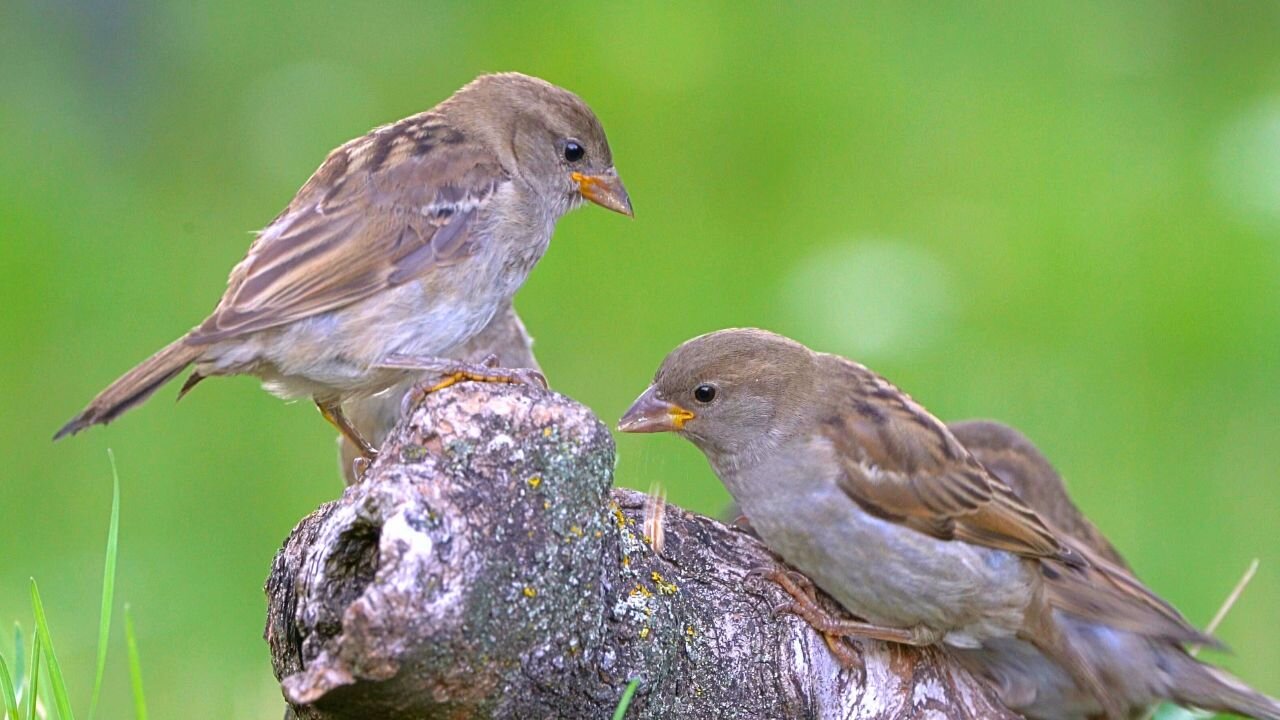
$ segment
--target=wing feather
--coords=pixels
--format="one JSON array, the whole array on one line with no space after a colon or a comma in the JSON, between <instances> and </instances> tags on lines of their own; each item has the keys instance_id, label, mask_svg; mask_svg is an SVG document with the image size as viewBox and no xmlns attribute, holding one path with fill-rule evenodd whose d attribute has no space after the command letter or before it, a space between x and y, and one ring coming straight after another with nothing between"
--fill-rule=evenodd
<instances>
[{"instance_id":1,"label":"wing feather","mask_svg":"<svg viewBox=\"0 0 1280 720\"><path fill-rule=\"evenodd\" d=\"M823 429L842 464L840 487L866 511L944 540L959 540L1035 558L1050 558L1076 567L1088 564L1078 553L1061 541L1044 521L961 445L947 427L899 390L863 366L831 355L829 371L846 375L845 387L852 387L854 397L832 398L835 406Z\"/></svg>"},{"instance_id":2,"label":"wing feather","mask_svg":"<svg viewBox=\"0 0 1280 720\"><path fill-rule=\"evenodd\" d=\"M1043 572L1051 605L1071 614L1144 635L1164 637L1175 641L1219 645L1217 640L1195 628L1173 607L1141 582L1106 538L1079 510L1069 496L1061 478L1049 462L1030 441L1011 428L994 422L973 421L950 425L957 438L1023 500L1038 512L1053 531L1089 561L1089 568L1057 573L1050 567Z\"/></svg>"},{"instance_id":3,"label":"wing feather","mask_svg":"<svg viewBox=\"0 0 1280 720\"><path fill-rule=\"evenodd\" d=\"M245 259L233 270L228 289L212 315L187 338L189 343L204 344L280 326L357 302L387 288L411 281L438 267L473 253L479 240L475 231L481 208L509 179L493 154L448 128L436 113L424 113L384 127L334 150L281 215L260 233Z\"/></svg>"}]
</instances>

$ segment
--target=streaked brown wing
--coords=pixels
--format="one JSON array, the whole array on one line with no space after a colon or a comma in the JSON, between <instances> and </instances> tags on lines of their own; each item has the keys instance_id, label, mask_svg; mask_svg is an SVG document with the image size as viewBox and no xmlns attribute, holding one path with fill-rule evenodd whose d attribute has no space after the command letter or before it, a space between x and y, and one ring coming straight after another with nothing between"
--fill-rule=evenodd
<instances>
[{"instance_id":1,"label":"streaked brown wing","mask_svg":"<svg viewBox=\"0 0 1280 720\"><path fill-rule=\"evenodd\" d=\"M1061 538L1064 534L1121 568L1128 568L1124 559L1095 525L1086 518L1073 503L1059 474L1032 442L1015 429L994 421L975 420L947 424L949 428L961 444L985 467L992 472L1048 523Z\"/></svg>"},{"instance_id":2,"label":"streaked brown wing","mask_svg":"<svg viewBox=\"0 0 1280 720\"><path fill-rule=\"evenodd\" d=\"M233 270L226 293L212 315L187 338L189 343L204 344L285 324L346 305L420 276L430 267L452 262L474 250L474 224L482 206L508 179L493 155L445 126L439 117L427 112L378 129L335 150L299 192L286 210L261 232L244 260Z\"/></svg>"},{"instance_id":3,"label":"streaked brown wing","mask_svg":"<svg viewBox=\"0 0 1280 720\"><path fill-rule=\"evenodd\" d=\"M1060 476L1034 444L1012 428L991 421L972 421L948 425L958 440L986 467L990 469L1040 515L1057 537L1068 543L1089 562L1089 567L1065 571L1048 568L1044 574L1050 605L1075 615L1141 634L1164 637L1183 642L1217 644L1216 640L1193 627L1177 610L1144 585L1131 571L1121 556L1100 531L1074 505Z\"/></svg>"},{"instance_id":4,"label":"streaked brown wing","mask_svg":"<svg viewBox=\"0 0 1280 720\"><path fill-rule=\"evenodd\" d=\"M830 398L835 408L823 428L841 463L843 471L839 480L842 490L870 514L899 523L941 539L963 541L1037 558L1051 558L1076 567L1086 564L1084 559L1056 537L1043 520L969 453L940 421L887 381L863 367L831 355L831 372L843 374L846 380L838 385L853 388L850 398Z\"/></svg>"}]
</instances>

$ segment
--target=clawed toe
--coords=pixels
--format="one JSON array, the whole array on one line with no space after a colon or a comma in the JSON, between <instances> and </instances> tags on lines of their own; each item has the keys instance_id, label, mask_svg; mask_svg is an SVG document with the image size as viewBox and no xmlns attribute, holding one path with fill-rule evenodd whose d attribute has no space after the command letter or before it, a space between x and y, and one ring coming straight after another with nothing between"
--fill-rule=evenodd
<instances>
[{"instance_id":1,"label":"clawed toe","mask_svg":"<svg viewBox=\"0 0 1280 720\"><path fill-rule=\"evenodd\" d=\"M360 456L352 459L352 469L355 482L358 483L363 481L376 456L372 458Z\"/></svg>"},{"instance_id":2,"label":"clawed toe","mask_svg":"<svg viewBox=\"0 0 1280 720\"><path fill-rule=\"evenodd\" d=\"M462 382L475 382L517 384L544 389L548 388L547 380L541 372L528 368L504 368L496 366L497 358L491 355L483 359L480 364L472 364L460 363L428 375L426 379L414 384L404 397L401 410L404 415L424 400L426 396Z\"/></svg>"},{"instance_id":3,"label":"clawed toe","mask_svg":"<svg viewBox=\"0 0 1280 720\"><path fill-rule=\"evenodd\" d=\"M832 615L822 608L818 601L816 586L808 577L793 569L765 566L750 569L743 580L766 579L776 584L793 599L774 606L771 611L774 617L786 614L797 616L822 636L827 647L843 670L863 670L863 664L859 649L845 639L851 626L862 625Z\"/></svg>"},{"instance_id":4,"label":"clawed toe","mask_svg":"<svg viewBox=\"0 0 1280 720\"><path fill-rule=\"evenodd\" d=\"M795 602L788 601L773 606L771 613L775 618L782 615L787 614L802 616L801 610Z\"/></svg>"},{"instance_id":5,"label":"clawed toe","mask_svg":"<svg viewBox=\"0 0 1280 720\"><path fill-rule=\"evenodd\" d=\"M545 375L539 371L529 368L518 368L509 370L512 380L517 384L521 384L540 389L548 389L549 385Z\"/></svg>"},{"instance_id":6,"label":"clawed toe","mask_svg":"<svg viewBox=\"0 0 1280 720\"><path fill-rule=\"evenodd\" d=\"M793 599L776 605L773 609L774 616L785 613L800 616L807 621L821 611L817 603L816 589L812 581L801 573L792 569L773 566L763 566L750 569L744 576L744 581L753 580L766 580L778 586Z\"/></svg>"},{"instance_id":7,"label":"clawed toe","mask_svg":"<svg viewBox=\"0 0 1280 720\"><path fill-rule=\"evenodd\" d=\"M766 580L776 583L775 578L781 572L778 568L770 566L760 566L749 569L743 576L743 581L755 581Z\"/></svg>"},{"instance_id":8,"label":"clawed toe","mask_svg":"<svg viewBox=\"0 0 1280 720\"><path fill-rule=\"evenodd\" d=\"M426 388L425 383L414 383L405 394L401 401L400 416L403 417L407 415L416 407L424 401L428 393Z\"/></svg>"},{"instance_id":9,"label":"clawed toe","mask_svg":"<svg viewBox=\"0 0 1280 720\"><path fill-rule=\"evenodd\" d=\"M758 538L758 534L754 529L746 515L738 514L730 524L730 528L736 531L741 532Z\"/></svg>"},{"instance_id":10,"label":"clawed toe","mask_svg":"<svg viewBox=\"0 0 1280 720\"><path fill-rule=\"evenodd\" d=\"M865 664L861 652L861 647L855 644L849 639L829 634L823 633L822 637L828 649L843 670L854 670L865 673Z\"/></svg>"},{"instance_id":11,"label":"clawed toe","mask_svg":"<svg viewBox=\"0 0 1280 720\"><path fill-rule=\"evenodd\" d=\"M791 597L790 601L779 604L773 608L773 615L794 614L827 639L828 645L839 658L840 654L833 645L835 641L845 637L856 636L917 646L934 644L942 638L941 632L922 625L904 628L882 626L852 619L842 613L834 614L825 609L818 599L816 586L808 577L792 569L773 566L751 569L743 579L767 579L776 584Z\"/></svg>"},{"instance_id":12,"label":"clawed toe","mask_svg":"<svg viewBox=\"0 0 1280 720\"><path fill-rule=\"evenodd\" d=\"M806 576L796 570L788 569L785 573L786 578L792 582L796 588L803 592L809 601L816 606L817 600L816 587L812 581Z\"/></svg>"}]
</instances>

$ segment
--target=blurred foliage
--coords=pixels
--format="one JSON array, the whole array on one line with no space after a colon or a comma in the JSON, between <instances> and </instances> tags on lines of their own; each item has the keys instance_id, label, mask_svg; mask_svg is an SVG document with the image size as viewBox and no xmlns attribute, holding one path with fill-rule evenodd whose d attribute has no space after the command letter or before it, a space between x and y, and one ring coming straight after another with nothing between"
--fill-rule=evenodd
<instances>
[{"instance_id":1,"label":"blurred foliage","mask_svg":"<svg viewBox=\"0 0 1280 720\"><path fill-rule=\"evenodd\" d=\"M391 3L305 6L296 3L21 0L0 6L0 306L0 384L7 402L0 450L9 469L0 496L0 619L24 617L26 577L38 575L68 674L92 673L101 545L112 486L105 448L116 449L123 485L118 596L133 603L153 713L162 718L274 717L280 705L261 634L268 562L297 519L340 491L331 432L308 404L283 405L246 379L210 381L175 408L172 387L118 423L51 446L47 437L107 382L205 316L256 228L269 221L331 148L371 127L429 107L480 72L516 68L576 90L602 117L638 213L634 222L590 207L568 217L518 302L552 383L613 421L643 387L667 349L692 335L728 325L761 325L876 367L944 418L995 417L1024 429L1065 473L1077 499L1153 586L1198 622L1206 621L1252 556L1263 559L1260 574L1219 632L1238 654L1219 660L1265 690L1280 694L1280 641L1273 618L1280 603L1280 482L1280 6L1274 3L698 4ZM675 503L714 513L728 498L695 449L673 437L620 437L619 483L643 489L660 480ZM121 715L130 707L118 635L102 714Z\"/></svg>"}]
</instances>

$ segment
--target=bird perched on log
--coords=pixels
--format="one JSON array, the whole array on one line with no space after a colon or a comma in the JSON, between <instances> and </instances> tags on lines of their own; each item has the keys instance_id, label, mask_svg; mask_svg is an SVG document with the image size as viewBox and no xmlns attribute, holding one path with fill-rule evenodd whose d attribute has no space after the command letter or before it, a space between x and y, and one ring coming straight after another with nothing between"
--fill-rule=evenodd
<instances>
[{"instance_id":1,"label":"bird perched on log","mask_svg":"<svg viewBox=\"0 0 1280 720\"><path fill-rule=\"evenodd\" d=\"M770 573L796 599L789 608L826 635L859 636L914 645L940 644L964 654L1023 647L1041 658L1099 714L1112 718L1128 717L1136 701L1112 689L1110 672L1079 639L1071 622L1155 639L1171 648L1185 643L1216 644L1107 555L1055 526L998 477L941 422L906 394L867 368L841 357L813 351L785 337L757 329L731 329L693 338L665 358L653 381L622 418L618 429L628 432L677 432L701 449L765 544L863 622L830 616L817 605L794 575ZM1231 706L1231 710L1271 718L1254 706Z\"/></svg>"},{"instance_id":2,"label":"bird perched on log","mask_svg":"<svg viewBox=\"0 0 1280 720\"><path fill-rule=\"evenodd\" d=\"M247 374L261 378L266 389L284 398L310 397L325 416L368 457L376 451L346 420L341 403L374 394L432 372L445 384L462 380L540 382L539 374L518 368L500 368L445 357L484 329L498 311L506 307L547 248L557 219L586 200L630 216L631 202L617 174L605 132L592 110L577 95L542 80L513 72L481 76L432 109L379 128L334 150L279 216L260 232L245 258L232 270L227 290L210 317L111 384L55 435L55 439L112 420L194 364L182 394L209 376Z\"/></svg>"},{"instance_id":3,"label":"bird perched on log","mask_svg":"<svg viewBox=\"0 0 1280 720\"><path fill-rule=\"evenodd\" d=\"M1280 720L1280 703L1259 693L1235 677L1192 656L1177 639L1061 612L1055 615L1059 626L1108 687L1108 691L1129 708L1130 716L1144 712L1147 707L1166 700L1185 706L1272 720ZM1066 534L1099 565L1108 565L1112 574L1137 587L1141 584L1126 562L1096 526L1074 505L1058 472L1029 440L1012 428L991 421L967 421L948 426L962 444L1056 530ZM952 651L955 656L978 675L990 679L1006 705L1032 718L1048 720L1083 720L1100 712L1100 706L1058 666L1033 647L1016 640L998 643L992 648Z\"/></svg>"}]
</instances>

